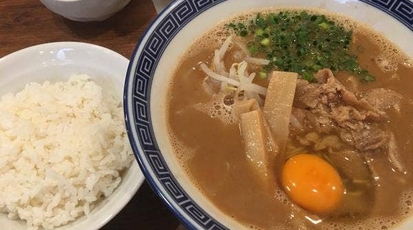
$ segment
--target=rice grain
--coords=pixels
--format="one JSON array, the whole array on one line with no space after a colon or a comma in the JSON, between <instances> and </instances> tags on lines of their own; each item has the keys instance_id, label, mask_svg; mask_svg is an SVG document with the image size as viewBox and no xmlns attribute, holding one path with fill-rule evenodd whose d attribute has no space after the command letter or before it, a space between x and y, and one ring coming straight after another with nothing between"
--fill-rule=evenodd
<instances>
[{"instance_id":1,"label":"rice grain","mask_svg":"<svg viewBox=\"0 0 413 230\"><path fill-rule=\"evenodd\" d=\"M133 156L129 146L124 125L122 105L116 98L94 82L86 75L74 75L66 82L60 82L53 84L47 81L42 84L34 83L27 84L23 90L15 94L10 93L3 96L0 101L0 211L8 214L8 218L26 220L29 228L34 229L40 228L50 229L63 225L83 215L88 215L98 202L104 198L110 196L120 183L122 171L129 167L133 160Z\"/></svg>"}]
</instances>

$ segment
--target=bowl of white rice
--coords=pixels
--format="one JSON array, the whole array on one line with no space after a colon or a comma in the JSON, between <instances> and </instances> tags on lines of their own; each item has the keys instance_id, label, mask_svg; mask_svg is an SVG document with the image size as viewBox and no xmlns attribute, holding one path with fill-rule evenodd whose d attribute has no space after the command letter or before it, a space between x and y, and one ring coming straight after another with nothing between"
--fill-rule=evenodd
<instances>
[{"instance_id":1,"label":"bowl of white rice","mask_svg":"<svg viewBox=\"0 0 413 230\"><path fill-rule=\"evenodd\" d=\"M0 58L0 229L62 229L99 229L114 217L130 201L145 180L135 160L128 140L124 122L122 99L124 81L128 65L128 59L115 52L100 46L75 42L58 42L33 46Z\"/></svg>"}]
</instances>

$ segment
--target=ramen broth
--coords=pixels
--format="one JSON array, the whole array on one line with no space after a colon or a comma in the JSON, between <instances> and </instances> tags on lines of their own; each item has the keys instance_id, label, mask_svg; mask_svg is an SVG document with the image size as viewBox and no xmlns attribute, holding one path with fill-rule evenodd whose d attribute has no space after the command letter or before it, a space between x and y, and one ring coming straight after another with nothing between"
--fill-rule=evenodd
<instances>
[{"instance_id":1,"label":"ramen broth","mask_svg":"<svg viewBox=\"0 0 413 230\"><path fill-rule=\"evenodd\" d=\"M198 190L230 217L250 228L257 229L291 229L301 225L311 229L382 229L394 227L411 215L412 195L413 144L410 139L413 133L413 124L411 120L413 92L411 88L413 73L412 62L400 49L372 30L341 16L329 15L333 20L350 24L353 31L351 50L356 55L360 65L376 77L376 81L365 83L354 82L348 72L335 72L335 77L346 86L361 92L374 88L389 88L404 96L400 104L400 113L390 111L387 125L393 132L398 145L399 154L407 171L401 172L394 170L385 154L370 155L382 171L377 181L386 191L381 190L380 194L373 188L368 192L367 201L356 205L365 205L363 214L351 216L337 215L317 216L298 207L286 196L277 180L279 171L275 162L270 162L273 172L267 179L271 181L271 186L264 186L245 157L244 145L238 122L232 110L232 106L223 93L208 94L202 85L206 75L199 67L199 62L210 63L214 50L219 48L229 33L225 26L228 21L219 25L219 29L208 31L189 48L178 64L168 95L168 110L167 121L175 155ZM289 146L299 146L303 152L314 153L313 149L302 146L290 135ZM224 61L229 65L234 62L229 53ZM248 14L240 18L248 18L255 14ZM261 80L260 84L265 86L265 81ZM232 47L228 52L232 52L236 49ZM376 194L380 198L375 200Z\"/></svg>"}]
</instances>

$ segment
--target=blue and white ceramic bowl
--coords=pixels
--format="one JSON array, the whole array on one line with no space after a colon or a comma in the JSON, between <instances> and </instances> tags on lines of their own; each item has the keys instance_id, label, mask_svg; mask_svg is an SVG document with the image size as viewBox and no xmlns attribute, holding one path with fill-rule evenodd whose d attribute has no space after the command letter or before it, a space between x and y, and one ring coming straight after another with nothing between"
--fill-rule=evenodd
<instances>
[{"instance_id":1,"label":"blue and white ceramic bowl","mask_svg":"<svg viewBox=\"0 0 413 230\"><path fill-rule=\"evenodd\" d=\"M177 60L193 41L219 22L230 17L235 14L255 9L278 6L293 6L321 8L329 11L342 13L369 25L374 29L381 32L389 39L404 50L409 56L413 57L413 6L413 2L409 0L315 0L309 1L303 0L176 0L162 11L143 36L136 48L130 62L124 90L125 110L129 135L135 154L148 181L152 187L182 222L190 229L242 229L241 225L228 218L196 190L183 172L171 153L172 149L166 130L165 101L168 83ZM413 218L403 224L399 229L413 229Z\"/></svg>"}]
</instances>

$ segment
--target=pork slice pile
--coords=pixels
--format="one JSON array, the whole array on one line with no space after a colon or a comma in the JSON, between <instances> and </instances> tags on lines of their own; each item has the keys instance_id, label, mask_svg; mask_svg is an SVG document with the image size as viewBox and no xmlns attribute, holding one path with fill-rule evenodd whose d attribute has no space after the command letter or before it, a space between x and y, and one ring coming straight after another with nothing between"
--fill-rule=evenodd
<instances>
[{"instance_id":1,"label":"pork slice pile","mask_svg":"<svg viewBox=\"0 0 413 230\"><path fill-rule=\"evenodd\" d=\"M389 144L391 132L383 129L379 124L387 120L387 111L391 109L398 110L400 101L402 97L400 94L390 89L379 88L356 94L347 89L334 77L332 72L328 69L322 69L317 74L317 82L313 83L303 80L298 80L292 114L294 122L292 122L292 135L296 135L302 133L306 133L310 130L315 130L319 133L335 133L340 137L342 141L354 147L361 152L365 152L379 150L386 148Z\"/></svg>"}]
</instances>

